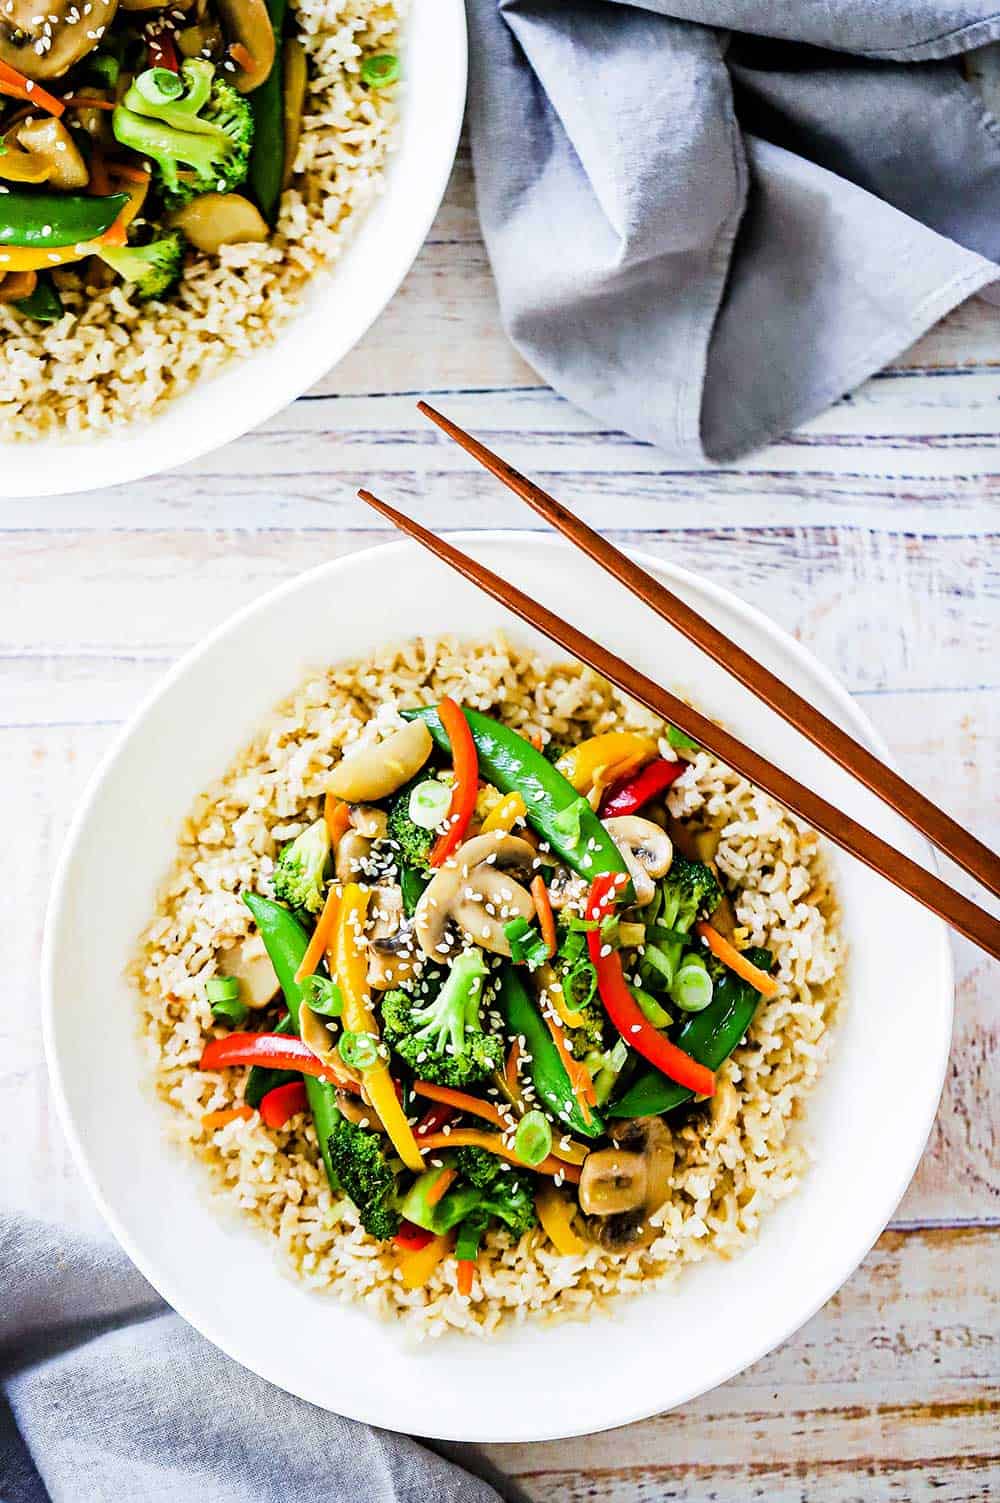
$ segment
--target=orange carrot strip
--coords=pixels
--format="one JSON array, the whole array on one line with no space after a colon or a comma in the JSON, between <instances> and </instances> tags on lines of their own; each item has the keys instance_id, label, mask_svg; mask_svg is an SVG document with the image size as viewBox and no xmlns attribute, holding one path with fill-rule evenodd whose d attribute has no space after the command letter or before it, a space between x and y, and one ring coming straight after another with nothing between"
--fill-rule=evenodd
<instances>
[{"instance_id":1,"label":"orange carrot strip","mask_svg":"<svg viewBox=\"0 0 1000 1503\"><path fill-rule=\"evenodd\" d=\"M519 1041L515 1039L512 1044L504 1068L504 1080L512 1093L519 1091L520 1085L518 1073L518 1067L521 1053Z\"/></svg>"},{"instance_id":2,"label":"orange carrot strip","mask_svg":"<svg viewBox=\"0 0 1000 1503\"><path fill-rule=\"evenodd\" d=\"M80 109L89 108L107 111L112 111L117 107L116 102L99 98L93 98L85 96L67 95L61 102L64 107Z\"/></svg>"},{"instance_id":3,"label":"orange carrot strip","mask_svg":"<svg viewBox=\"0 0 1000 1503\"><path fill-rule=\"evenodd\" d=\"M148 183L150 176L149 172L126 163L114 161L106 164L109 172L115 177L127 181L139 184Z\"/></svg>"},{"instance_id":4,"label":"orange carrot strip","mask_svg":"<svg viewBox=\"0 0 1000 1503\"><path fill-rule=\"evenodd\" d=\"M457 1176L457 1171L452 1168L445 1168L426 1195L426 1203L430 1206L437 1204L444 1196Z\"/></svg>"},{"instance_id":5,"label":"orange carrot strip","mask_svg":"<svg viewBox=\"0 0 1000 1503\"><path fill-rule=\"evenodd\" d=\"M530 885L530 892L534 899L542 937L545 941L548 948L548 955L550 959L556 954L557 945L556 924L546 884L544 879L539 873L533 879Z\"/></svg>"},{"instance_id":6,"label":"orange carrot strip","mask_svg":"<svg viewBox=\"0 0 1000 1503\"><path fill-rule=\"evenodd\" d=\"M469 1259L459 1259L457 1263L456 1289L459 1294L466 1297L471 1294L474 1274L477 1261Z\"/></svg>"},{"instance_id":7,"label":"orange carrot strip","mask_svg":"<svg viewBox=\"0 0 1000 1503\"><path fill-rule=\"evenodd\" d=\"M310 939L301 963L295 975L296 982L300 982L315 973L331 938L338 918L341 896L340 889L335 885L331 885L314 931Z\"/></svg>"},{"instance_id":8,"label":"orange carrot strip","mask_svg":"<svg viewBox=\"0 0 1000 1503\"><path fill-rule=\"evenodd\" d=\"M324 817L331 846L335 850L341 838L348 828L350 820L350 810L349 805L332 794L327 792L324 799Z\"/></svg>"},{"instance_id":9,"label":"orange carrot strip","mask_svg":"<svg viewBox=\"0 0 1000 1503\"><path fill-rule=\"evenodd\" d=\"M596 1097L591 1076L583 1063L575 1059L568 1047L563 1029L558 1020L543 1007L542 1013L569 1079L570 1085L581 1112L585 1123L589 1123L591 1119L590 1104L596 1104Z\"/></svg>"},{"instance_id":10,"label":"orange carrot strip","mask_svg":"<svg viewBox=\"0 0 1000 1503\"><path fill-rule=\"evenodd\" d=\"M92 150L89 165L89 179L88 188L90 192L99 196L106 196L112 193L112 185L108 174L106 158L99 145L95 144Z\"/></svg>"},{"instance_id":11,"label":"orange carrot strip","mask_svg":"<svg viewBox=\"0 0 1000 1503\"><path fill-rule=\"evenodd\" d=\"M415 1080L412 1086L414 1093L428 1099L452 1106L459 1110L489 1121L499 1128L504 1129L510 1127L510 1117L505 1118L494 1104L452 1087L443 1086L420 1080Z\"/></svg>"},{"instance_id":12,"label":"orange carrot strip","mask_svg":"<svg viewBox=\"0 0 1000 1503\"><path fill-rule=\"evenodd\" d=\"M64 104L38 84L5 62L0 61L0 91L14 98L20 98L41 108L57 118L64 114Z\"/></svg>"},{"instance_id":13,"label":"orange carrot strip","mask_svg":"<svg viewBox=\"0 0 1000 1503\"><path fill-rule=\"evenodd\" d=\"M253 73L256 68L256 61L247 48L242 43L232 43L228 50L231 58L243 71Z\"/></svg>"},{"instance_id":14,"label":"orange carrot strip","mask_svg":"<svg viewBox=\"0 0 1000 1503\"><path fill-rule=\"evenodd\" d=\"M526 1165L498 1134L476 1129L457 1128L447 1132L441 1132L422 1136L420 1140L422 1150L453 1147L474 1146L496 1154L521 1168L530 1168L534 1173L562 1177L566 1182L578 1183L581 1176L580 1167L561 1160L552 1155L535 1165Z\"/></svg>"},{"instance_id":15,"label":"orange carrot strip","mask_svg":"<svg viewBox=\"0 0 1000 1503\"><path fill-rule=\"evenodd\" d=\"M775 979L754 965L724 937L707 922L702 921L695 924L695 931L705 942L709 949L716 958L767 998L775 996L779 988Z\"/></svg>"},{"instance_id":16,"label":"orange carrot strip","mask_svg":"<svg viewBox=\"0 0 1000 1503\"><path fill-rule=\"evenodd\" d=\"M237 1107L217 1110L203 1115L201 1121L203 1129L213 1131L222 1127L235 1120L248 1120L253 1117L254 1113L253 1109L246 1105Z\"/></svg>"}]
</instances>

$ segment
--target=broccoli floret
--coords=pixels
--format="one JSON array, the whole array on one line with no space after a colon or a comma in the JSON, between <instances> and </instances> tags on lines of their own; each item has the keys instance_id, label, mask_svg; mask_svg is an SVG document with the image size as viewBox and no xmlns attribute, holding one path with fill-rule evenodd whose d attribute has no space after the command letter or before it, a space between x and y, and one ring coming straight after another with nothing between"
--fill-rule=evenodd
<instances>
[{"instance_id":1,"label":"broccoli floret","mask_svg":"<svg viewBox=\"0 0 1000 1503\"><path fill-rule=\"evenodd\" d=\"M174 230L145 246L98 247L98 253L103 261L128 282L133 283L137 299L143 302L156 298L163 298L178 282L182 273L185 238L179 230Z\"/></svg>"},{"instance_id":2,"label":"broccoli floret","mask_svg":"<svg viewBox=\"0 0 1000 1503\"><path fill-rule=\"evenodd\" d=\"M606 1015L601 1005L593 1001L578 1010L583 1022L573 1027L565 1028L565 1035L570 1051L575 1058L582 1059L592 1052L603 1048L605 1019Z\"/></svg>"},{"instance_id":3,"label":"broccoli floret","mask_svg":"<svg viewBox=\"0 0 1000 1503\"><path fill-rule=\"evenodd\" d=\"M718 906L722 898L722 892L717 879L710 867L698 861L692 861L675 854L669 873L661 884L662 904L657 923L679 932L687 933L698 919L709 916Z\"/></svg>"},{"instance_id":4,"label":"broccoli floret","mask_svg":"<svg viewBox=\"0 0 1000 1503\"><path fill-rule=\"evenodd\" d=\"M324 900L324 880L330 854L330 838L325 820L320 818L282 849L276 864L272 879L275 896L293 908L316 914L322 908Z\"/></svg>"},{"instance_id":5,"label":"broccoli floret","mask_svg":"<svg viewBox=\"0 0 1000 1503\"><path fill-rule=\"evenodd\" d=\"M350 1122L338 1113L339 1120L328 1138L328 1149L335 1173L344 1191L358 1209L363 1227L369 1234L382 1240L390 1239L399 1230L400 1214L396 1206L396 1177L389 1165L377 1134Z\"/></svg>"},{"instance_id":6,"label":"broccoli floret","mask_svg":"<svg viewBox=\"0 0 1000 1503\"><path fill-rule=\"evenodd\" d=\"M500 1037L484 1032L481 1022L482 985L488 971L479 949L467 949L455 959L437 995L428 1004L397 989L386 993L382 1000L383 1039L422 1079L461 1088L485 1078L503 1065L503 1043Z\"/></svg>"},{"instance_id":7,"label":"broccoli floret","mask_svg":"<svg viewBox=\"0 0 1000 1503\"><path fill-rule=\"evenodd\" d=\"M455 1150L455 1167L464 1179L477 1188L484 1189L490 1186L500 1176L502 1160L495 1154L481 1148L465 1146Z\"/></svg>"},{"instance_id":8,"label":"broccoli floret","mask_svg":"<svg viewBox=\"0 0 1000 1503\"><path fill-rule=\"evenodd\" d=\"M492 1184L484 1191L479 1209L503 1221L517 1238L537 1223L534 1201L534 1187L532 1177L523 1171L512 1170L500 1172Z\"/></svg>"},{"instance_id":9,"label":"broccoli floret","mask_svg":"<svg viewBox=\"0 0 1000 1503\"><path fill-rule=\"evenodd\" d=\"M215 76L214 65L200 58L184 62L180 76L160 67L139 74L112 115L112 129L117 141L156 163L159 188L167 208L175 208L208 191L228 192L242 184L248 172L254 125L250 104L229 83Z\"/></svg>"},{"instance_id":10,"label":"broccoli floret","mask_svg":"<svg viewBox=\"0 0 1000 1503\"><path fill-rule=\"evenodd\" d=\"M430 854L436 839L435 832L421 827L412 820L409 811L409 799L413 783L399 791L393 799L388 812L387 837L397 844L400 862L420 873L430 872Z\"/></svg>"}]
</instances>

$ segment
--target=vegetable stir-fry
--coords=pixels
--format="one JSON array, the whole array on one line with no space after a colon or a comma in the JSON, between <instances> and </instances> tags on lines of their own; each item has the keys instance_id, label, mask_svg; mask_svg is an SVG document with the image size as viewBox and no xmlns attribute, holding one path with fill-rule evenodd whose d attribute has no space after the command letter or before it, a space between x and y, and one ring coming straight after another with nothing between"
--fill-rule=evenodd
<instances>
[{"instance_id":1,"label":"vegetable stir-fry","mask_svg":"<svg viewBox=\"0 0 1000 1503\"><path fill-rule=\"evenodd\" d=\"M0 8L0 301L38 322L56 322L64 312L54 271L82 267L89 280L122 278L138 301L165 298L177 287L189 255L215 255L223 245L266 241L276 227L283 190L292 183L308 83L307 53L293 34L285 0L100 0L99 6L64 0L6 0ZM369 90L389 89L399 78L399 61L388 53L360 59L360 81Z\"/></svg>"},{"instance_id":2,"label":"vegetable stir-fry","mask_svg":"<svg viewBox=\"0 0 1000 1503\"><path fill-rule=\"evenodd\" d=\"M760 999L776 992L768 950L742 948L709 833L672 818L663 799L696 750L627 731L605 733L552 756L501 722L447 700L406 714L404 724L380 741L361 745L334 768L324 809L279 854L265 892L244 893L269 959L270 975L216 976L207 985L216 1034L205 1046L202 1069L248 1067L241 1109L280 1132L302 1112L311 1112L332 1191L353 1201L364 1229L395 1247L405 1287L417 1288L450 1253L460 1295L473 1291L479 1249L492 1227L517 1238L537 1226L562 1255L582 1257L592 1245L617 1253L647 1246L657 1237L656 1215L671 1194L674 1114L714 1095L715 1073L745 1037ZM262 1012L263 1027L251 1028L251 1008Z\"/></svg>"}]
</instances>

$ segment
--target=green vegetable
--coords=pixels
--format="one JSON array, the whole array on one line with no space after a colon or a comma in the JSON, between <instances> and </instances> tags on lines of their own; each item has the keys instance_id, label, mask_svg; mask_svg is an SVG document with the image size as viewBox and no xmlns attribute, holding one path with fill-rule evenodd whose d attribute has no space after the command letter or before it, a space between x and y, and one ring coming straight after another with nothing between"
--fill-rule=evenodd
<instances>
[{"instance_id":1,"label":"green vegetable","mask_svg":"<svg viewBox=\"0 0 1000 1503\"><path fill-rule=\"evenodd\" d=\"M0 246L50 250L87 243L96 239L107 231L130 200L127 194L100 196L13 190L0 195ZM0 260L0 274L5 269Z\"/></svg>"},{"instance_id":2,"label":"green vegetable","mask_svg":"<svg viewBox=\"0 0 1000 1503\"><path fill-rule=\"evenodd\" d=\"M549 955L548 946L537 928L530 924L525 918L519 916L504 925L504 934L509 943L513 962L526 964L530 970L536 969L547 961Z\"/></svg>"},{"instance_id":3,"label":"green vegetable","mask_svg":"<svg viewBox=\"0 0 1000 1503\"><path fill-rule=\"evenodd\" d=\"M607 1102L622 1071L629 1057L628 1047L620 1037L608 1051L596 1051L586 1056L585 1061L591 1073L598 1105L602 1106Z\"/></svg>"},{"instance_id":4,"label":"green vegetable","mask_svg":"<svg viewBox=\"0 0 1000 1503\"><path fill-rule=\"evenodd\" d=\"M410 819L421 829L434 832L443 822L449 814L452 795L452 791L447 785L435 778L430 778L417 783L410 792L407 807Z\"/></svg>"},{"instance_id":5,"label":"green vegetable","mask_svg":"<svg viewBox=\"0 0 1000 1503\"><path fill-rule=\"evenodd\" d=\"M361 65L360 74L361 81L371 88L378 89L389 87L399 79L401 70L398 57L392 54L379 54L364 59Z\"/></svg>"},{"instance_id":6,"label":"green vegetable","mask_svg":"<svg viewBox=\"0 0 1000 1503\"><path fill-rule=\"evenodd\" d=\"M516 1037L523 1036L533 1085L539 1098L554 1115L580 1135L591 1138L599 1137L605 1131L601 1114L591 1108L590 1122L586 1122L572 1091L566 1071L545 1021L513 967L508 965L503 968L496 1006L505 1019L508 1033Z\"/></svg>"},{"instance_id":7,"label":"green vegetable","mask_svg":"<svg viewBox=\"0 0 1000 1503\"><path fill-rule=\"evenodd\" d=\"M229 83L215 75L214 65L203 59L192 59L183 63L180 78L166 69L149 69L135 80L112 115L112 129L117 141L156 163L159 188L168 208L180 207L199 194L210 191L229 192L243 183L247 174L254 127L250 104ZM193 174L194 182L180 179L181 171ZM182 93L174 94L179 81Z\"/></svg>"},{"instance_id":8,"label":"green vegetable","mask_svg":"<svg viewBox=\"0 0 1000 1503\"><path fill-rule=\"evenodd\" d=\"M579 839L570 845L556 822L564 810L580 802L578 793L569 782L548 760L517 732L478 711L464 710L477 750L480 774L503 793L519 791L526 805L528 822L548 843L555 856L588 880L605 871L627 875L624 860L607 831L589 806L579 811ZM446 751L449 743L434 706L405 712L407 718L423 719L437 744ZM622 901L628 901L628 888L622 890Z\"/></svg>"},{"instance_id":9,"label":"green vegetable","mask_svg":"<svg viewBox=\"0 0 1000 1503\"><path fill-rule=\"evenodd\" d=\"M503 1040L482 1030L481 1017L483 981L489 973L479 948L469 948L454 960L436 996L428 1002L397 989L384 993L381 1006L384 1041L420 1076L426 1080L461 1088L482 1080L503 1066Z\"/></svg>"},{"instance_id":10,"label":"green vegetable","mask_svg":"<svg viewBox=\"0 0 1000 1503\"><path fill-rule=\"evenodd\" d=\"M541 1162L551 1153L553 1138L551 1126L548 1120L540 1110L534 1109L527 1112L518 1124L515 1134L514 1147L519 1157L532 1168Z\"/></svg>"},{"instance_id":11,"label":"green vegetable","mask_svg":"<svg viewBox=\"0 0 1000 1503\"><path fill-rule=\"evenodd\" d=\"M341 1059L348 1067L362 1069L372 1068L382 1056L378 1041L373 1034L366 1032L359 1033L346 1030L340 1036L337 1047Z\"/></svg>"},{"instance_id":12,"label":"green vegetable","mask_svg":"<svg viewBox=\"0 0 1000 1503\"><path fill-rule=\"evenodd\" d=\"M40 323L54 323L63 317L65 310L58 290L50 278L44 274L40 274L34 290L28 297L19 300L13 305L21 314Z\"/></svg>"},{"instance_id":13,"label":"green vegetable","mask_svg":"<svg viewBox=\"0 0 1000 1503\"><path fill-rule=\"evenodd\" d=\"M399 1230L400 1214L396 1207L397 1191L396 1176L383 1150L378 1134L349 1121L335 1108L327 1145L330 1162L342 1188L358 1209L363 1227L371 1235L382 1240L390 1239Z\"/></svg>"},{"instance_id":14,"label":"green vegetable","mask_svg":"<svg viewBox=\"0 0 1000 1503\"><path fill-rule=\"evenodd\" d=\"M670 870L659 886L663 897L658 922L669 928L687 933L698 919L708 917L720 903L723 895L717 879L711 868L701 862L689 860L682 856L675 854Z\"/></svg>"},{"instance_id":15,"label":"green vegetable","mask_svg":"<svg viewBox=\"0 0 1000 1503\"><path fill-rule=\"evenodd\" d=\"M91 55L87 60L86 71L97 83L112 89L117 85L121 72L121 62L118 57L110 53L102 51Z\"/></svg>"},{"instance_id":16,"label":"green vegetable","mask_svg":"<svg viewBox=\"0 0 1000 1503\"><path fill-rule=\"evenodd\" d=\"M577 850L584 836L584 817L587 812L592 813L591 806L585 798L578 797L575 802L566 806L554 816L553 824L564 840L567 847Z\"/></svg>"},{"instance_id":17,"label":"green vegetable","mask_svg":"<svg viewBox=\"0 0 1000 1503\"><path fill-rule=\"evenodd\" d=\"M690 955L679 968L670 989L670 995L680 1009L690 1013L700 1012L710 1005L713 994L713 983L703 959L697 955Z\"/></svg>"},{"instance_id":18,"label":"green vegetable","mask_svg":"<svg viewBox=\"0 0 1000 1503\"><path fill-rule=\"evenodd\" d=\"M302 1078L299 1071L282 1070L259 1066L253 1066L248 1073L244 1089L244 1102L255 1110L269 1091ZM290 1014L286 1013L272 1031L279 1034L295 1034L297 1031ZM305 1000L305 987L303 983L303 1000Z\"/></svg>"},{"instance_id":19,"label":"green vegetable","mask_svg":"<svg viewBox=\"0 0 1000 1503\"><path fill-rule=\"evenodd\" d=\"M399 1210L404 1218L440 1236L473 1216L481 1227L480 1237L492 1216L498 1218L518 1236L536 1224L532 1177L527 1173L503 1167L500 1161L492 1154L497 1168L492 1178L481 1177L482 1183L457 1184L433 1205L428 1203L428 1197L445 1169L434 1169L418 1177L403 1200Z\"/></svg>"},{"instance_id":20,"label":"green vegetable","mask_svg":"<svg viewBox=\"0 0 1000 1503\"><path fill-rule=\"evenodd\" d=\"M323 908L325 880L330 858L330 838L325 819L320 818L282 849L274 870L272 881L276 897L291 907L316 914Z\"/></svg>"},{"instance_id":21,"label":"green vegetable","mask_svg":"<svg viewBox=\"0 0 1000 1503\"><path fill-rule=\"evenodd\" d=\"M663 1028L669 1027L672 1021L670 1014L661 1006L654 996L640 987L630 986L630 990L644 1016L654 1027Z\"/></svg>"},{"instance_id":22,"label":"green vegetable","mask_svg":"<svg viewBox=\"0 0 1000 1503\"><path fill-rule=\"evenodd\" d=\"M313 1012L325 1017L340 1017L343 1011L343 999L340 989L332 980L317 973L304 979L301 985L302 1000L307 1003Z\"/></svg>"},{"instance_id":23,"label":"green vegetable","mask_svg":"<svg viewBox=\"0 0 1000 1503\"><path fill-rule=\"evenodd\" d=\"M675 750L686 750L696 753L701 750L700 745L683 731L672 725L668 725L666 734L669 745Z\"/></svg>"},{"instance_id":24,"label":"green vegetable","mask_svg":"<svg viewBox=\"0 0 1000 1503\"><path fill-rule=\"evenodd\" d=\"M432 831L419 825L412 819L409 808L410 793L414 790L411 786L405 787L396 794L389 806L387 822L387 838L396 844L399 862L416 872L426 874L430 872L430 856L436 837Z\"/></svg>"},{"instance_id":25,"label":"green vegetable","mask_svg":"<svg viewBox=\"0 0 1000 1503\"><path fill-rule=\"evenodd\" d=\"M412 917L422 894L429 882L429 877L409 866L403 865L398 865L398 878L402 896L404 911L407 917Z\"/></svg>"},{"instance_id":26,"label":"green vegetable","mask_svg":"<svg viewBox=\"0 0 1000 1503\"><path fill-rule=\"evenodd\" d=\"M238 977L226 976L212 976L206 983L206 998L212 1004L237 1000L240 992L240 983Z\"/></svg>"},{"instance_id":27,"label":"green vegetable","mask_svg":"<svg viewBox=\"0 0 1000 1503\"><path fill-rule=\"evenodd\" d=\"M252 914L282 989L290 1016L289 1032L299 1033L299 1010L303 997L301 986L294 978L306 952L309 936L297 919L278 903L257 894L243 893L243 900ZM331 1187L336 1192L339 1186L329 1147L329 1141L334 1128L341 1115L337 1109L335 1089L330 1082L307 1076L304 1081L324 1164Z\"/></svg>"},{"instance_id":28,"label":"green vegetable","mask_svg":"<svg viewBox=\"0 0 1000 1503\"><path fill-rule=\"evenodd\" d=\"M480 1203L484 1190L476 1185L459 1185L449 1191L434 1204L428 1204L428 1196L446 1169L432 1169L419 1176L410 1188L400 1206L402 1217L439 1236L459 1224Z\"/></svg>"},{"instance_id":29,"label":"green vegetable","mask_svg":"<svg viewBox=\"0 0 1000 1503\"><path fill-rule=\"evenodd\" d=\"M126 281L133 283L138 301L143 302L163 298L180 280L186 243L184 235L178 230L172 230L147 245L117 247L97 246L97 255Z\"/></svg>"},{"instance_id":30,"label":"green vegetable","mask_svg":"<svg viewBox=\"0 0 1000 1503\"><path fill-rule=\"evenodd\" d=\"M454 1162L461 1176L471 1184L481 1189L491 1185L501 1172L502 1160L496 1155L484 1149L472 1146L463 1146L455 1151Z\"/></svg>"},{"instance_id":31,"label":"green vegetable","mask_svg":"<svg viewBox=\"0 0 1000 1503\"><path fill-rule=\"evenodd\" d=\"M458 1227L455 1246L455 1256L458 1261L474 1261L478 1256L482 1239L488 1225L489 1217L481 1212L476 1211Z\"/></svg>"},{"instance_id":32,"label":"green vegetable","mask_svg":"<svg viewBox=\"0 0 1000 1503\"><path fill-rule=\"evenodd\" d=\"M760 996L754 988L730 971L720 968L710 1005L700 1013L690 1015L674 1034L674 1043L698 1061L716 1071L743 1039L753 1019ZM654 1069L648 1069L638 1077L618 1102L609 1107L609 1115L616 1117L636 1117L666 1112L691 1099L692 1093ZM772 956L766 949L751 949L745 952L748 960L767 973L772 968Z\"/></svg>"},{"instance_id":33,"label":"green vegetable","mask_svg":"<svg viewBox=\"0 0 1000 1503\"><path fill-rule=\"evenodd\" d=\"M274 62L266 80L249 94L249 101L254 123L254 136L248 174L248 183L265 219L273 226L277 218L281 195L285 152L283 30L288 0L265 0L275 40Z\"/></svg>"},{"instance_id":34,"label":"green vegetable","mask_svg":"<svg viewBox=\"0 0 1000 1503\"><path fill-rule=\"evenodd\" d=\"M213 1017L222 1022L230 1023L234 1028L238 1028L244 1024L249 1014L249 1008L241 1001L235 1000L220 1000L213 1005L211 1010Z\"/></svg>"}]
</instances>

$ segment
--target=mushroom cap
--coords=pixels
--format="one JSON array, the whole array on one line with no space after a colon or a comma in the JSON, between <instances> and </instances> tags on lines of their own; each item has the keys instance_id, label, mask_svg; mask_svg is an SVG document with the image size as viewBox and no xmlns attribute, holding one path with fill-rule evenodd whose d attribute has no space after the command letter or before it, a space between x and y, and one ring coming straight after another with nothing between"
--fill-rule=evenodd
<instances>
[{"instance_id":1,"label":"mushroom cap","mask_svg":"<svg viewBox=\"0 0 1000 1503\"><path fill-rule=\"evenodd\" d=\"M506 925L519 917L529 920L534 916L535 906L531 894L508 874L484 863L473 869L468 880L461 885L459 895L451 910L451 915L458 927L479 947L495 954L511 957L511 947L504 931Z\"/></svg>"},{"instance_id":2,"label":"mushroom cap","mask_svg":"<svg viewBox=\"0 0 1000 1503\"><path fill-rule=\"evenodd\" d=\"M414 927L420 947L429 958L439 962L449 951L448 928L452 918L479 943L474 931L459 922L456 910L462 905L476 904L476 912L466 914L473 923L488 901L495 906L499 889L493 879L502 873L531 870L536 853L527 840L499 831L479 835L465 842L436 873L420 898L414 916ZM523 901L514 890L520 885L509 876L503 878L504 890L510 890L511 919L522 910ZM534 912L532 900L521 888L529 904L528 913ZM485 868L491 874L480 882L479 873ZM480 893L481 903L467 893ZM479 928L483 928L485 920L479 918ZM509 947L496 953L510 953Z\"/></svg>"},{"instance_id":3,"label":"mushroom cap","mask_svg":"<svg viewBox=\"0 0 1000 1503\"><path fill-rule=\"evenodd\" d=\"M330 773L327 784L328 791L350 803L370 803L384 799L409 782L427 761L433 748L433 740L424 722L416 719L393 733L381 742L363 746L348 754Z\"/></svg>"},{"instance_id":4,"label":"mushroom cap","mask_svg":"<svg viewBox=\"0 0 1000 1503\"><path fill-rule=\"evenodd\" d=\"M652 821L635 814L608 818L603 823L626 863L632 882L637 906L646 906L655 896L655 879L666 875L672 862L673 848L670 838L663 829Z\"/></svg>"},{"instance_id":5,"label":"mushroom cap","mask_svg":"<svg viewBox=\"0 0 1000 1503\"><path fill-rule=\"evenodd\" d=\"M5 0L0 9L0 59L31 79L40 81L59 77L94 49L114 17L119 0L95 0L91 12L85 15L83 5L74 0Z\"/></svg>"},{"instance_id":6,"label":"mushroom cap","mask_svg":"<svg viewBox=\"0 0 1000 1503\"><path fill-rule=\"evenodd\" d=\"M616 1122L610 1130L613 1146L590 1153L584 1163L579 1190L581 1208L588 1213L585 1225L590 1239L610 1251L623 1252L650 1245L659 1233L649 1218L668 1198L675 1157L672 1135L660 1117L649 1116Z\"/></svg>"},{"instance_id":7,"label":"mushroom cap","mask_svg":"<svg viewBox=\"0 0 1000 1503\"><path fill-rule=\"evenodd\" d=\"M343 833L337 845L335 864L335 875L338 882L346 883L363 879L365 866L371 853L372 840L356 829L350 828Z\"/></svg>"}]
</instances>

